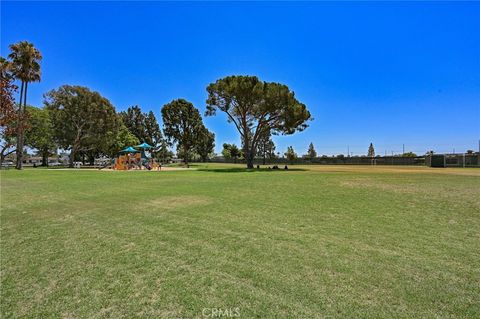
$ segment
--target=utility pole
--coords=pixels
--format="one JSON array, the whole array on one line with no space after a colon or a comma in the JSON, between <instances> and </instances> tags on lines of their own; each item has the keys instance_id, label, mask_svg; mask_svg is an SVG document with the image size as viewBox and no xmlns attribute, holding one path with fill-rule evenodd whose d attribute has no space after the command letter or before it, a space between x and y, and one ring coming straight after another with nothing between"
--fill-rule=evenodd
<instances>
[{"instance_id":1,"label":"utility pole","mask_svg":"<svg viewBox=\"0 0 480 319\"><path fill-rule=\"evenodd\" d=\"M402 144L403 149L402 154L405 154L405 144Z\"/></svg>"},{"instance_id":2,"label":"utility pole","mask_svg":"<svg viewBox=\"0 0 480 319\"><path fill-rule=\"evenodd\" d=\"M349 145L347 145L347 157L350 157Z\"/></svg>"}]
</instances>

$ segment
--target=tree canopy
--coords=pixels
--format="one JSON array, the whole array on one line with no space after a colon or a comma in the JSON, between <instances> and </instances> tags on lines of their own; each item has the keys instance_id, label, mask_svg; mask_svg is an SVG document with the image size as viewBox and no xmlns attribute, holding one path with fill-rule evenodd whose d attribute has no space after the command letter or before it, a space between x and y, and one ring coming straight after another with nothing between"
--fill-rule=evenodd
<instances>
[{"instance_id":1,"label":"tree canopy","mask_svg":"<svg viewBox=\"0 0 480 319\"><path fill-rule=\"evenodd\" d=\"M107 152L104 153L109 156L114 156L121 150L129 146L136 145L140 144L140 140L132 133L129 130L125 125L122 120L119 120L118 128L116 136L113 138L109 148Z\"/></svg>"},{"instance_id":2,"label":"tree canopy","mask_svg":"<svg viewBox=\"0 0 480 319\"><path fill-rule=\"evenodd\" d=\"M188 164L189 159L197 144L200 136L204 129L203 121L199 112L192 103L187 101L184 99L178 99L164 105L161 110L164 128L164 133L170 144L176 143L178 153L184 157L185 164Z\"/></svg>"},{"instance_id":3,"label":"tree canopy","mask_svg":"<svg viewBox=\"0 0 480 319\"><path fill-rule=\"evenodd\" d=\"M209 158L212 153L213 153L215 145L215 134L211 132L205 127L204 128L204 125L199 134L195 149L197 154L198 154L203 162L206 162Z\"/></svg>"},{"instance_id":4,"label":"tree canopy","mask_svg":"<svg viewBox=\"0 0 480 319\"><path fill-rule=\"evenodd\" d=\"M275 134L292 134L308 127L307 122L312 118L306 106L297 100L294 93L285 85L278 83L261 81L255 76L229 76L208 85L207 89L208 95L206 116L215 115L218 110L227 114L228 121L233 123L240 134L248 168L253 168L253 160L256 153L260 137L268 130Z\"/></svg>"},{"instance_id":5,"label":"tree canopy","mask_svg":"<svg viewBox=\"0 0 480 319\"><path fill-rule=\"evenodd\" d=\"M9 63L5 58L0 57L0 112L0 139L1 143L0 148L0 165L1 165L5 157L15 151L14 144L15 146L16 128L18 115L15 104L14 95L17 91L17 87L14 83L14 79L9 69Z\"/></svg>"},{"instance_id":6,"label":"tree canopy","mask_svg":"<svg viewBox=\"0 0 480 319\"><path fill-rule=\"evenodd\" d=\"M71 150L70 159L70 166L73 167L73 163L78 152L88 152L94 150L100 154L108 154L111 150L112 145L115 141L121 125L120 119L117 115L113 106L107 99L103 97L97 92L90 91L87 87L64 85L56 90L53 90L45 94L45 105L51 115L54 126L54 135L60 147Z\"/></svg>"},{"instance_id":7,"label":"tree canopy","mask_svg":"<svg viewBox=\"0 0 480 319\"><path fill-rule=\"evenodd\" d=\"M125 125L132 134L137 138L140 143L145 142L153 146L155 149L161 145L163 139L160 127L153 112L151 111L148 113L142 113L142 112L139 106L133 106L124 111L119 113Z\"/></svg>"},{"instance_id":8,"label":"tree canopy","mask_svg":"<svg viewBox=\"0 0 480 319\"><path fill-rule=\"evenodd\" d=\"M241 157L242 153L240 149L234 144L232 143L233 144L224 143L223 146L222 154L225 158L229 159L233 159L235 164L239 157Z\"/></svg>"},{"instance_id":9,"label":"tree canopy","mask_svg":"<svg viewBox=\"0 0 480 319\"><path fill-rule=\"evenodd\" d=\"M417 154L412 152L406 152L402 154L402 157L417 157ZM468 151L467 152L468 154Z\"/></svg>"},{"instance_id":10,"label":"tree canopy","mask_svg":"<svg viewBox=\"0 0 480 319\"><path fill-rule=\"evenodd\" d=\"M297 155L294 150L293 147L294 146L289 146L285 154L286 157L288 162L292 163L297 159Z\"/></svg>"},{"instance_id":11,"label":"tree canopy","mask_svg":"<svg viewBox=\"0 0 480 319\"><path fill-rule=\"evenodd\" d=\"M26 111L28 115L28 125L25 134L25 145L26 145L37 150L38 154L42 156L42 166L48 166L48 156L56 151L56 145L54 141L54 127L47 109L32 107L34 106L27 106Z\"/></svg>"}]
</instances>

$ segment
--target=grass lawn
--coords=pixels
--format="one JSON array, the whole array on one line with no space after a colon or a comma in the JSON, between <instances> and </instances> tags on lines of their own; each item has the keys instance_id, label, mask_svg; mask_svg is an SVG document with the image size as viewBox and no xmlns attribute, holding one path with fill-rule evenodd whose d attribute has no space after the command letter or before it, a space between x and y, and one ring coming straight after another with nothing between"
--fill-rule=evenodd
<instances>
[{"instance_id":1,"label":"grass lawn","mask_svg":"<svg viewBox=\"0 0 480 319\"><path fill-rule=\"evenodd\" d=\"M241 318L316 318L331 317L354 318L472 318L480 316L480 169L432 169L420 167L321 166L299 167L286 171L246 171L234 165L197 165L198 170L159 172L120 172L89 170L10 170L1 172L1 317L52 318L199 318L212 312L203 308L239 309Z\"/></svg>"}]
</instances>

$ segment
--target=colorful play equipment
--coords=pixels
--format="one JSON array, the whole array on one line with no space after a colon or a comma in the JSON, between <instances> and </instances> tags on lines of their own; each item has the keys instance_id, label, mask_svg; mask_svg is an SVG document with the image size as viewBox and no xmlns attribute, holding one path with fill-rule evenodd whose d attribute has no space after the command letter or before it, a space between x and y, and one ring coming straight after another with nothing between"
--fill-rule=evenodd
<instances>
[{"instance_id":1,"label":"colorful play equipment","mask_svg":"<svg viewBox=\"0 0 480 319\"><path fill-rule=\"evenodd\" d=\"M114 161L113 169L118 170L144 170L142 169L154 170L152 169L160 170L161 166L154 158L147 154L147 150L151 149L153 147L145 142L141 144L134 147L130 146L120 151Z\"/></svg>"}]
</instances>

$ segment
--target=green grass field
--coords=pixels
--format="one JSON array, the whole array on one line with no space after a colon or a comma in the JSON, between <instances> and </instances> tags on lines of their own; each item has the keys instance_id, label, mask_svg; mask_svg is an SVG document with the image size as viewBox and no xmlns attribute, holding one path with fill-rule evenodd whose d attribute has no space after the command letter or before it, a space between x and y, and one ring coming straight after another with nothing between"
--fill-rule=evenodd
<instances>
[{"instance_id":1,"label":"green grass field","mask_svg":"<svg viewBox=\"0 0 480 319\"><path fill-rule=\"evenodd\" d=\"M200 165L198 170L159 172L124 172L77 170L10 170L1 172L1 317L54 318L201 318L212 313L204 308L239 309L240 318L390 318L479 318L480 312L480 170L383 167L328 166L297 167L288 171L247 171L232 165Z\"/></svg>"}]
</instances>

